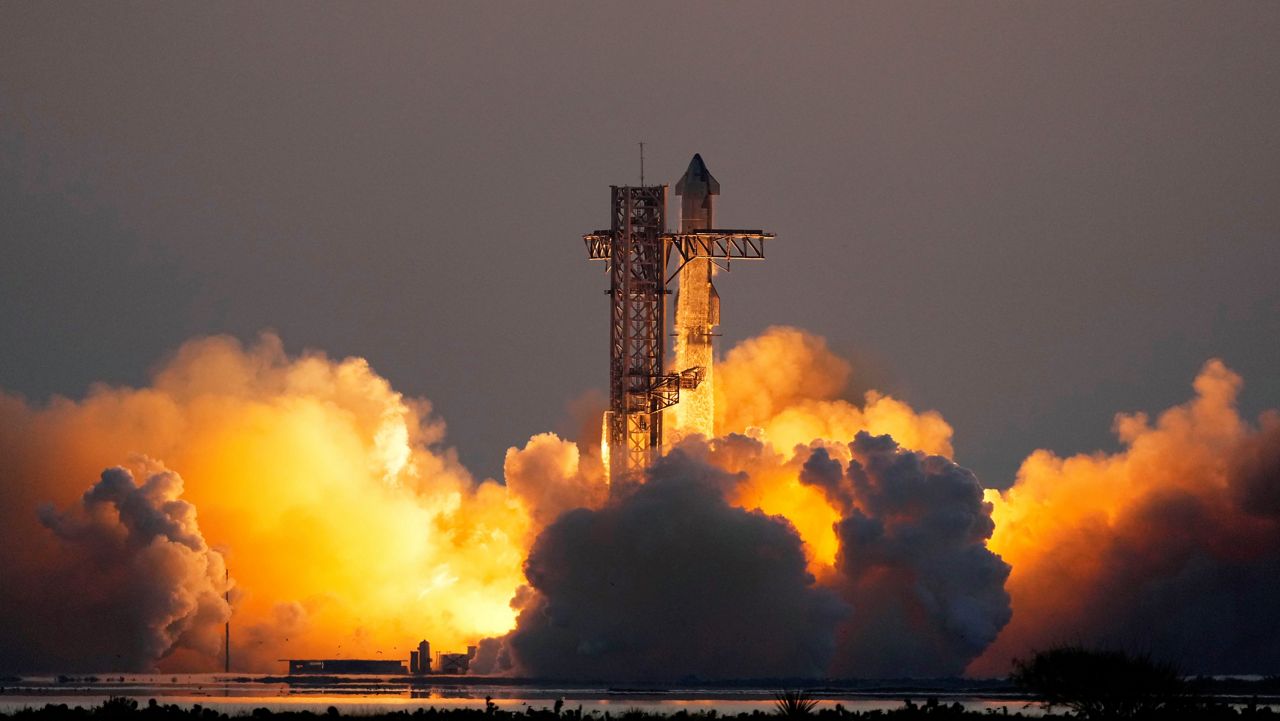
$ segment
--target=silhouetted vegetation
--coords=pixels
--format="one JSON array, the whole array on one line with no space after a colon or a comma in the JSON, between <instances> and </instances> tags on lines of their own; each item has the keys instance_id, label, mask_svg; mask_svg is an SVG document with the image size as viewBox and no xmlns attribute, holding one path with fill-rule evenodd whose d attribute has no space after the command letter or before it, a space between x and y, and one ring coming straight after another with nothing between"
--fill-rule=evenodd
<instances>
[{"instance_id":1,"label":"silhouetted vegetation","mask_svg":"<svg viewBox=\"0 0 1280 721\"><path fill-rule=\"evenodd\" d=\"M810 717L818 705L818 701L812 697L808 691L801 689L799 690L787 690L779 691L774 694L776 711L779 716L789 719L800 719Z\"/></svg>"},{"instance_id":2,"label":"silhouetted vegetation","mask_svg":"<svg viewBox=\"0 0 1280 721\"><path fill-rule=\"evenodd\" d=\"M1155 660L1146 655L1134 655L1116 650L1097 650L1076 646L1065 646L1036 653L1030 659L1015 661L1012 681L1049 707L1066 707L1083 719L1128 719L1166 716L1196 705L1196 695L1173 665Z\"/></svg>"},{"instance_id":3,"label":"silhouetted vegetation","mask_svg":"<svg viewBox=\"0 0 1280 721\"><path fill-rule=\"evenodd\" d=\"M595 712L584 713L580 707L576 709L526 707L519 711L503 711L489 701L483 709L445 709L425 708L375 713L356 711L344 713L332 706L322 713L310 711L278 711L262 708L239 714L229 714L197 705L190 707L159 704L153 699L143 706L131 698L115 697L91 708L54 704L0 715L0 718L24 721L222 721L242 718L271 721L314 721L344 716L369 721L550 721L589 719L595 721L768 721L778 717L761 710L737 714L722 714L713 709L696 711L678 710L671 713L655 713L632 707L618 714ZM857 712L846 710L842 704L803 705L805 717L815 721L843 721L866 720L900 721L960 719L1033 718L1021 712L1022 703L998 710L966 711L960 703L942 703L931 697L923 705L906 700L900 708ZM1142 716L1151 719L1211 721L1231 719L1253 719L1280 720L1280 713L1272 712L1269 707L1249 705L1236 708L1218 703L1200 703L1193 706L1169 706ZM1052 719L1082 718L1074 714L1058 715L1047 713L1037 718ZM800 694L801 701L814 701Z\"/></svg>"}]
</instances>

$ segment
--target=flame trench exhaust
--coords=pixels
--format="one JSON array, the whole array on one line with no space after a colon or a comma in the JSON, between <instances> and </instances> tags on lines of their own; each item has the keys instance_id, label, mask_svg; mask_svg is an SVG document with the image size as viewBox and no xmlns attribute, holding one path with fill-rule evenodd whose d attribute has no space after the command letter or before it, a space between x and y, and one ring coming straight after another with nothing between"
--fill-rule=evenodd
<instances>
[{"instance_id":1,"label":"flame trench exhaust","mask_svg":"<svg viewBox=\"0 0 1280 721\"><path fill-rule=\"evenodd\" d=\"M719 194L719 186L699 156L695 155L676 190L683 198L680 232L666 233L667 186L611 186L611 227L583 235L590 260L606 260L610 279L610 404L603 421L602 456L613 493L638 483L644 468L662 453L664 411L681 403L682 391L689 402L688 411L675 413L678 433L713 435L713 388L708 381L713 361L712 330L719 320L719 301L710 277L718 259L728 271L731 259L764 259L764 243L775 236L760 230L712 229L712 196ZM677 306L677 372L668 372L665 354L667 285L679 275L682 297Z\"/></svg>"}]
</instances>

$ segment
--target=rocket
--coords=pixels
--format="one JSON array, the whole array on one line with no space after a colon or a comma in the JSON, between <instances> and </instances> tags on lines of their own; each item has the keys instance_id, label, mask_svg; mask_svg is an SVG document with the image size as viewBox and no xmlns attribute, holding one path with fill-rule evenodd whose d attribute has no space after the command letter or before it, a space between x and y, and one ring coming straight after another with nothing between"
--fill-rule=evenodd
<instances>
[{"instance_id":1,"label":"rocket","mask_svg":"<svg viewBox=\"0 0 1280 721\"><path fill-rule=\"evenodd\" d=\"M684 174L676 184L675 193L682 197L680 228L681 234L699 230L705 230L713 227L713 198L720 194L720 187L718 182L712 175L699 154L695 154Z\"/></svg>"},{"instance_id":2,"label":"rocket","mask_svg":"<svg viewBox=\"0 0 1280 721\"><path fill-rule=\"evenodd\" d=\"M681 197L680 232L687 233L714 228L714 197L720 195L720 185L710 172L699 153L695 153L683 176L676 182L675 193ZM712 281L710 261L697 262L697 273L701 274L705 270L710 295L708 303L709 312L707 334L720 322L719 295ZM685 288L685 278L693 275L694 268L689 268L681 274L681 288ZM677 294L677 306L679 309L679 294Z\"/></svg>"},{"instance_id":3,"label":"rocket","mask_svg":"<svg viewBox=\"0 0 1280 721\"><path fill-rule=\"evenodd\" d=\"M713 344L713 328L719 324L719 297L712 281L712 261L707 258L697 258L688 262L680 272L680 289L676 299L675 333L676 337L676 367L680 369L699 367L704 369L703 382L699 387L682 392L680 402L673 407L676 438L700 434L708 438L714 437ZM720 187L699 154L695 154L684 174L676 184L675 193L681 197L680 233L688 233L710 230L714 227L714 197L720 194Z\"/></svg>"}]
</instances>

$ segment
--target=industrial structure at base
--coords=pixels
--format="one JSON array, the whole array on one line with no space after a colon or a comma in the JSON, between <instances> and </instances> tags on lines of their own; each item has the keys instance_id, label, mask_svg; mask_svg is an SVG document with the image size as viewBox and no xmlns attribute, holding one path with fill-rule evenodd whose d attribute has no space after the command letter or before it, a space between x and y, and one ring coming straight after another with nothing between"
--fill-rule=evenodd
<instances>
[{"instance_id":1,"label":"industrial structure at base","mask_svg":"<svg viewBox=\"0 0 1280 721\"><path fill-rule=\"evenodd\" d=\"M611 227L583 235L589 259L607 261L610 280L610 397L602 428L602 455L613 493L637 483L644 468L661 453L664 442L664 411L687 402L674 416L677 436L714 435L714 392L711 384L714 328L719 322L719 297L712 282L714 268L729 270L731 260L763 260L765 241L775 236L761 230L714 229L713 200L721 188L697 153L675 189L682 198L679 233L666 232L667 185L639 186L611 186ZM666 363L666 304L669 283L679 277L676 319L676 372L669 372Z\"/></svg>"},{"instance_id":2,"label":"industrial structure at base","mask_svg":"<svg viewBox=\"0 0 1280 721\"><path fill-rule=\"evenodd\" d=\"M470 664L476 653L476 646L468 646L466 653L437 653L433 666L429 642L423 639L410 654L407 670L403 661L372 659L287 659L289 675L426 675L430 674L461 675L469 672Z\"/></svg>"}]
</instances>

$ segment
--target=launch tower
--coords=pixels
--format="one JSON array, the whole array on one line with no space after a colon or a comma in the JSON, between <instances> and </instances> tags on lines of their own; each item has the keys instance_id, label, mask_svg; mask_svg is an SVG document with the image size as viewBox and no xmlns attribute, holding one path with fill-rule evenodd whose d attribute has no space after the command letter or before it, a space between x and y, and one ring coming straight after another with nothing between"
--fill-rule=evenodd
<instances>
[{"instance_id":1,"label":"launch tower","mask_svg":"<svg viewBox=\"0 0 1280 721\"><path fill-rule=\"evenodd\" d=\"M611 227L583 235L590 260L606 260L610 282L610 400L602 428L606 468L614 490L638 481L638 475L661 451L663 443L663 411L679 403L682 390L697 392L710 366L710 329L718 322L718 297L709 282L712 262L728 271L731 259L763 260L765 241L775 236L761 230L711 229L711 196L719 193L719 184L709 174L699 154L695 156L676 190L683 198L682 215L697 215L681 221L679 233L666 232L667 185L611 186ZM681 321L695 332L680 341L682 349L690 339L698 351L680 354L704 361L673 373L666 368L666 301L669 283L680 276L683 294L686 285L708 301L684 314ZM688 281L681 273L690 272Z\"/></svg>"}]
</instances>

